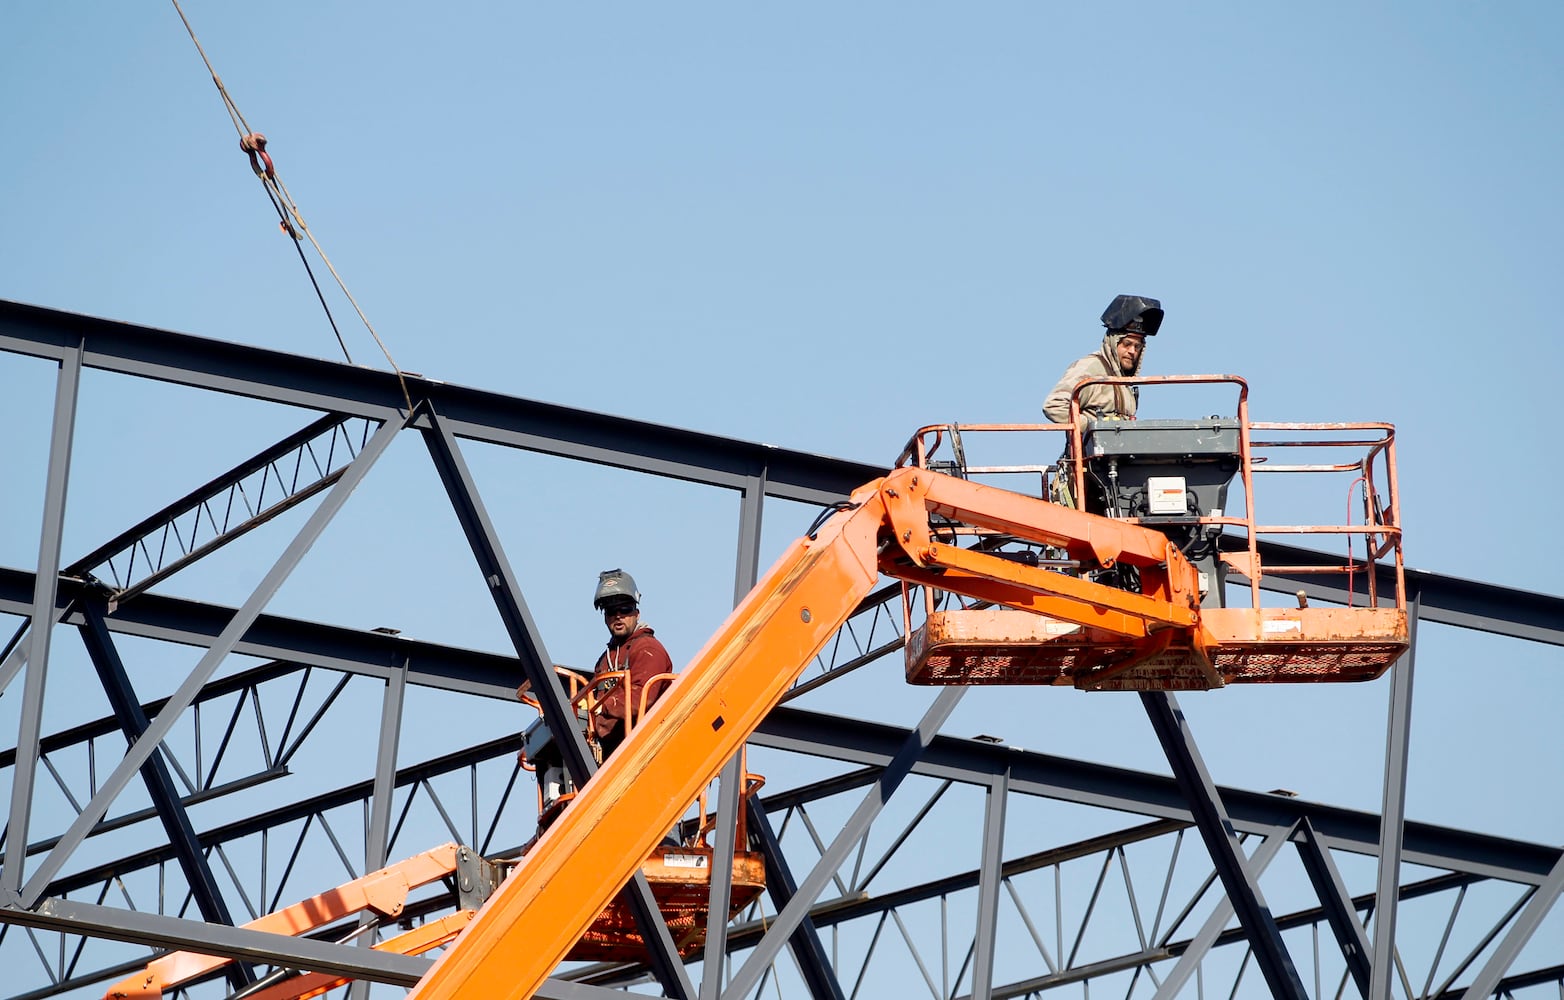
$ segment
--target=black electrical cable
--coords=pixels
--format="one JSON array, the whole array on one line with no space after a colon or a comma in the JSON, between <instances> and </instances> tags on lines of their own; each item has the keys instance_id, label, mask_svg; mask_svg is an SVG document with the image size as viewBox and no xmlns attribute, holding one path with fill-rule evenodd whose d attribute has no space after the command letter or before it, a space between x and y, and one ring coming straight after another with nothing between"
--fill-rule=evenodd
<instances>
[{"instance_id":1,"label":"black electrical cable","mask_svg":"<svg viewBox=\"0 0 1564 1000\"><path fill-rule=\"evenodd\" d=\"M855 509L862 505L848 501L839 501L827 506L814 521L806 533L806 537L811 541L815 540L819 529L834 513Z\"/></svg>"}]
</instances>

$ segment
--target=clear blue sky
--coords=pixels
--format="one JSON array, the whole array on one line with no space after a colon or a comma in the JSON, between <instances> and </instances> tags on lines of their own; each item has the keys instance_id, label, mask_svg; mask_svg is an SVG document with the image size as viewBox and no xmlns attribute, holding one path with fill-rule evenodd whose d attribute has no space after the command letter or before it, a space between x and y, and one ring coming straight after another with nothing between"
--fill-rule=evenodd
<instances>
[{"instance_id":1,"label":"clear blue sky","mask_svg":"<svg viewBox=\"0 0 1564 1000\"><path fill-rule=\"evenodd\" d=\"M1411 566L1551 593L1564 593L1556 520L1560 273L1564 7L1551 2L1291 5L796 3L767 9L723 4L187 3L195 30L315 231L403 369L488 389L853 459L889 463L916 426L943 421L1032 421L1062 366L1096 346L1099 312L1120 291L1161 297L1169 317L1145 359L1152 372L1235 372L1249 379L1258 420L1388 420L1398 425L1408 560ZM210 80L169 3L10 3L0 13L0 297L321 357L340 356L303 272L252 175ZM634 571L677 661L697 649L731 600L732 498L617 473L476 448L472 459L555 659L586 664L601 639L586 598L597 570L621 564ZM1420 656L1409 815L1553 843L1564 841L1564 806L1525 799L1564 763L1553 729L1563 689L1555 652L1428 629ZM503 650L504 640L418 448L405 441L277 601L277 611L365 626L398 624L426 638ZM94 544L304 421L228 400L198 421L161 391L108 388L84 399L66 556ZM1357 688L1226 692L1183 699L1217 780L1377 810L1387 684ZM1068 692L1032 692L1025 709L963 706L954 731L994 731L1034 749L1165 769L1138 705ZM50 381L42 365L0 359L0 413L17 431L0 523L36 524ZM192 581L242 600L260 543ZM778 503L767 511L768 554L806 525L813 513ZM385 364L336 294L330 299L359 364ZM37 557L31 527L0 540L0 563L24 567ZM361 585L343 589L329 562L336 554L368 566ZM892 698L885 712L904 722L927 702L920 691Z\"/></svg>"}]
</instances>

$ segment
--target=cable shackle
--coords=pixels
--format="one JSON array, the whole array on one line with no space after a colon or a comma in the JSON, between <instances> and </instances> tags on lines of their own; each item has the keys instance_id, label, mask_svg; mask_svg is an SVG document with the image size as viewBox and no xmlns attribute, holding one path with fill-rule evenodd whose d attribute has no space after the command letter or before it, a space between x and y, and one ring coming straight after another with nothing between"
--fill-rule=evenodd
<instances>
[{"instance_id":1,"label":"cable shackle","mask_svg":"<svg viewBox=\"0 0 1564 1000\"><path fill-rule=\"evenodd\" d=\"M240 137L240 148L248 154L252 169L257 176L275 181L276 177L273 161L265 150L267 140L263 134L256 132L251 132ZM260 164L264 160L264 170Z\"/></svg>"}]
</instances>

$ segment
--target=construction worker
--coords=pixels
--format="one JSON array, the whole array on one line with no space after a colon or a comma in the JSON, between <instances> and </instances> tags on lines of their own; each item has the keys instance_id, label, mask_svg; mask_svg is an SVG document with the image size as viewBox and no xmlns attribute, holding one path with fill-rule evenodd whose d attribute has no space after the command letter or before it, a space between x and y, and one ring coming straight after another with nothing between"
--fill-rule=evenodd
<instances>
[{"instance_id":1,"label":"construction worker","mask_svg":"<svg viewBox=\"0 0 1564 1000\"><path fill-rule=\"evenodd\" d=\"M1069 367L1048 395L1043 406L1044 413L1054 424L1068 421L1072 393L1081 380L1103 376L1128 377L1139 373L1147 337L1156 335L1165 314L1158 300L1141 296L1118 295L1101 316L1106 331L1099 351L1078 360ZM1117 385L1092 385L1081 391L1080 404L1083 415L1098 419L1134 419L1138 397L1137 387Z\"/></svg>"},{"instance_id":2,"label":"construction worker","mask_svg":"<svg viewBox=\"0 0 1564 1000\"><path fill-rule=\"evenodd\" d=\"M632 577L620 568L600 573L593 606L602 612L609 635L607 647L594 666L594 678L612 672L627 672L627 677L609 679L596 684L598 699L592 711L588 741L600 748L601 759L605 760L625 740L629 728L639 721L643 691L657 675L673 673L671 659L651 628L640 623L639 608L640 594ZM668 686L665 680L654 684L646 695L646 708L654 703Z\"/></svg>"},{"instance_id":3,"label":"construction worker","mask_svg":"<svg viewBox=\"0 0 1564 1000\"><path fill-rule=\"evenodd\" d=\"M1083 380L1100 377L1129 377L1140 373L1146 338L1156 334L1165 315L1158 299L1118 294L1100 317L1106 331L1099 351L1073 362L1055 385L1042 406L1046 417L1054 423L1068 423L1072 393ZM1102 420L1134 420L1138 401L1138 386L1096 384L1085 387L1079 395L1082 418ZM1061 458L1051 486L1051 499L1066 506L1078 506L1071 487L1071 457L1068 450ZM1087 505L1088 510L1100 512L1103 499L1099 496L1090 496Z\"/></svg>"},{"instance_id":4,"label":"construction worker","mask_svg":"<svg viewBox=\"0 0 1564 1000\"><path fill-rule=\"evenodd\" d=\"M590 702L577 701L576 718L584 723L588 748L600 765L627 737L627 720L639 722L641 695L646 692L647 708L665 691L671 676L656 682L656 677L673 673L670 657L650 627L639 624L639 594L632 576L617 568L600 574L593 606L603 613L610 638L590 677L573 668L568 668L581 684L592 687ZM538 829L540 835L557 817L563 802L572 797L577 789L566 768L560 748L545 728L538 734L541 718L523 733L524 748L518 753L518 763L534 767L539 783L540 809ZM517 689L518 697L526 701L531 685L527 681Z\"/></svg>"}]
</instances>

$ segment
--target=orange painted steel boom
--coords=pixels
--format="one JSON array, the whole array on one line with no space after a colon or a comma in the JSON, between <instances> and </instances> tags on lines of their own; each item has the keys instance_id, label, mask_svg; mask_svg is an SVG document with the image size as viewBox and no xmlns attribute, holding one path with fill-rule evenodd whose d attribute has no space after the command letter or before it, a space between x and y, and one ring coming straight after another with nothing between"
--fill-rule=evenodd
<instances>
[{"instance_id":1,"label":"orange painted steel boom","mask_svg":"<svg viewBox=\"0 0 1564 1000\"><path fill-rule=\"evenodd\" d=\"M477 914L474 910L463 909L392 937L373 946L378 951L410 955L421 955L455 939ZM244 1000L311 1000L350 982L351 978L330 973L306 972L244 995Z\"/></svg>"},{"instance_id":2,"label":"orange painted steel boom","mask_svg":"<svg viewBox=\"0 0 1564 1000\"><path fill-rule=\"evenodd\" d=\"M458 845L445 844L243 925L248 929L288 935L303 934L367 909L392 918L401 914L409 891L451 874L457 867ZM229 964L230 959L191 952L174 952L150 963L145 970L110 986L104 1000L125 1000L154 997Z\"/></svg>"},{"instance_id":3,"label":"orange painted steel boom","mask_svg":"<svg viewBox=\"0 0 1564 1000\"><path fill-rule=\"evenodd\" d=\"M791 546L694 659L621 748L606 763L409 996L422 1000L518 1000L532 995L690 802L746 741L796 678L876 583L880 573L1106 630L1151 656L1166 646L1170 635L1196 650L1205 646L1198 615L1198 582L1194 568L1162 534L923 469L903 467L853 493L849 507ZM1108 567L1122 561L1140 568L1144 593L1135 594L938 542L929 531L932 513L1081 553Z\"/></svg>"}]
</instances>

